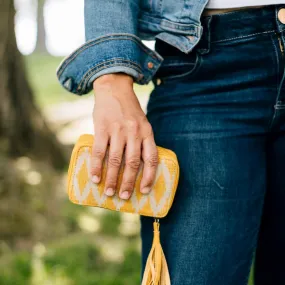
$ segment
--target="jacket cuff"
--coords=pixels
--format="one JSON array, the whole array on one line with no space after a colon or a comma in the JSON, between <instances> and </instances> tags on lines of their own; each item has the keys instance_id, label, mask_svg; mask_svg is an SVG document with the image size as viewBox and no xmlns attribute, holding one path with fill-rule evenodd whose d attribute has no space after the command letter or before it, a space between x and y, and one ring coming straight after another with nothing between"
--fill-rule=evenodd
<instances>
[{"instance_id":1,"label":"jacket cuff","mask_svg":"<svg viewBox=\"0 0 285 285\"><path fill-rule=\"evenodd\" d=\"M131 34L110 34L105 36L88 41L63 60L57 70L57 77L62 86L68 91L78 95L86 94L92 90L92 85L94 80L101 75L110 73L123 72L132 76L137 84L145 84L149 83L161 64L163 59L157 52L150 49L142 43L139 37Z\"/></svg>"}]
</instances>

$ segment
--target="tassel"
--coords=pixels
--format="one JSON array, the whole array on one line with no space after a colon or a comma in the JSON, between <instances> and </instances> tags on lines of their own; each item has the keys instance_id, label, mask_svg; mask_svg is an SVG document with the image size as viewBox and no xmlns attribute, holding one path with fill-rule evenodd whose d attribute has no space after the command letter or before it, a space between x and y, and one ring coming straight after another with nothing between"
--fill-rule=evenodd
<instances>
[{"instance_id":1,"label":"tassel","mask_svg":"<svg viewBox=\"0 0 285 285\"><path fill-rule=\"evenodd\" d=\"M159 220L156 218L153 224L154 230L154 235L152 247L147 260L145 269L143 277L142 284L140 285L171 285L169 273L167 264L164 253L162 247L160 243Z\"/></svg>"}]
</instances>

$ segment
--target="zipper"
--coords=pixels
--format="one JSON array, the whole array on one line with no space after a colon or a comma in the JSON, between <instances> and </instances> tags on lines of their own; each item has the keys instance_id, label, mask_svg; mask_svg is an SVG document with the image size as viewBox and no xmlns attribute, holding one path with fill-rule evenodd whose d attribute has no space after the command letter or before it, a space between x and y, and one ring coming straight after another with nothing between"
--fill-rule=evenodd
<instances>
[{"instance_id":1,"label":"zipper","mask_svg":"<svg viewBox=\"0 0 285 285\"><path fill-rule=\"evenodd\" d=\"M283 58L285 54L284 49L285 51L284 45L282 39L279 32L278 34L277 34L277 35L279 43L280 50Z\"/></svg>"}]
</instances>

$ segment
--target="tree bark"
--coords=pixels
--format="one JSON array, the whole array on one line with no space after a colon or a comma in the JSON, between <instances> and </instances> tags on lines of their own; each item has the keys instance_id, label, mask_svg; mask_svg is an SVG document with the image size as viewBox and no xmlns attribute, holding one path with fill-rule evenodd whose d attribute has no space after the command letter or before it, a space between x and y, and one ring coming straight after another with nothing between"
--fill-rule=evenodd
<instances>
[{"instance_id":1,"label":"tree bark","mask_svg":"<svg viewBox=\"0 0 285 285\"><path fill-rule=\"evenodd\" d=\"M40 53L46 53L48 52L46 46L46 36L45 25L44 12L44 8L45 0L37 0L37 38L35 52Z\"/></svg>"},{"instance_id":2,"label":"tree bark","mask_svg":"<svg viewBox=\"0 0 285 285\"><path fill-rule=\"evenodd\" d=\"M0 218L0 242L4 241L11 249L31 249L35 242L56 235L56 231L60 231L62 221L60 217L61 202L58 197L59 189L62 189L60 174L56 169L63 169L67 162L65 151L45 122L35 103L31 89L26 76L23 57L17 48L14 30L14 18L15 12L12 0L0 0Z\"/></svg>"},{"instance_id":3,"label":"tree bark","mask_svg":"<svg viewBox=\"0 0 285 285\"><path fill-rule=\"evenodd\" d=\"M1 147L0 152L4 150L11 157L17 157L26 155L37 160L44 160L60 170L66 166L67 159L62 147L57 141L55 136L48 127L37 107L31 89L27 80L23 58L17 48L14 29L14 17L15 13L13 1L9 0L0 0L0 143Z\"/></svg>"}]
</instances>

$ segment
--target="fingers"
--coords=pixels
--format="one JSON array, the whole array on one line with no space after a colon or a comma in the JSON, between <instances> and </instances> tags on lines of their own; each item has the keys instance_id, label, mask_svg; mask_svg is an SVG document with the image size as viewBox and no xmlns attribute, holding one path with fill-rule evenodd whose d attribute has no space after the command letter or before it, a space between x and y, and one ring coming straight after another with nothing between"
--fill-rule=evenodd
<instances>
[{"instance_id":1,"label":"fingers","mask_svg":"<svg viewBox=\"0 0 285 285\"><path fill-rule=\"evenodd\" d=\"M96 140L95 140L92 148L91 161L91 170L92 182L97 183L99 183L101 178L102 172L103 161L105 156L108 144L108 135L103 131L105 130L99 130L96 134Z\"/></svg>"},{"instance_id":2,"label":"fingers","mask_svg":"<svg viewBox=\"0 0 285 285\"><path fill-rule=\"evenodd\" d=\"M117 185L117 181L120 168L122 161L123 154L124 150L125 142L120 131L119 127L113 134L110 141L110 146L108 160L107 167L107 171L105 187L105 194L108 196L112 196L115 194Z\"/></svg>"},{"instance_id":3,"label":"fingers","mask_svg":"<svg viewBox=\"0 0 285 285\"><path fill-rule=\"evenodd\" d=\"M153 136L148 136L144 141L143 139L142 158L144 163L143 166L143 174L142 179L140 185L140 189L141 193L146 194L148 194L151 190L152 185L154 182L156 174L156 172L158 164L158 154L156 145Z\"/></svg>"},{"instance_id":4,"label":"fingers","mask_svg":"<svg viewBox=\"0 0 285 285\"><path fill-rule=\"evenodd\" d=\"M131 137L130 137L127 143L125 153L125 165L124 170L123 177L119 193L119 197L122 199L129 199L132 194L134 190L137 174L140 166L141 160L141 140L136 137L137 136L133 136Z\"/></svg>"},{"instance_id":5,"label":"fingers","mask_svg":"<svg viewBox=\"0 0 285 285\"><path fill-rule=\"evenodd\" d=\"M119 193L119 198L126 200L130 198L134 190L137 176L141 162L143 160L143 170L142 179L140 185L140 190L144 195L149 193L154 182L158 163L158 154L152 131L150 130L149 134L145 139L141 139L141 136L137 135L137 130L132 127L132 135L127 136L127 143L122 132L122 128L119 127L114 129L110 138L103 130L96 133L96 139L93 146L92 152L91 169L92 181L95 183L99 183L102 175L102 168L108 145L110 141L105 187L104 191L107 196L113 196L116 192L119 172L124 157L125 155L125 163L123 177Z\"/></svg>"}]
</instances>

